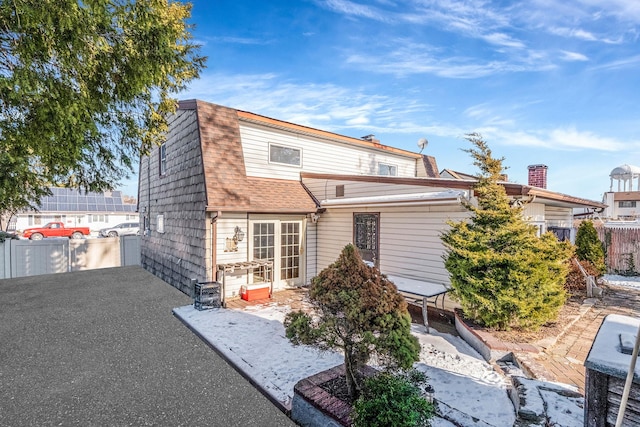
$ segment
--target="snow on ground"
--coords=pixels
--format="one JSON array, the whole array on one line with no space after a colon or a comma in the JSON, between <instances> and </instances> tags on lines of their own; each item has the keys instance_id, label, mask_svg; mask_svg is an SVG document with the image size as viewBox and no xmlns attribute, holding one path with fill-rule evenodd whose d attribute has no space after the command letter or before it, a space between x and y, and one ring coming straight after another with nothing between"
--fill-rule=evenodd
<instances>
[{"instance_id":1,"label":"snow on ground","mask_svg":"<svg viewBox=\"0 0 640 427\"><path fill-rule=\"evenodd\" d=\"M191 305L174 309L174 313L273 397L290 408L294 385L301 379L342 363L343 355L333 352L321 352L309 346L293 346L286 337L282 321L290 307L274 305L248 307L245 311L221 309L197 311ZM412 331L419 339L422 349L416 368L426 373L434 390L434 398L459 411L471 415L487 424L497 427L514 425L515 417L513 406L507 395L507 382L504 377L495 372L489 364L460 338L434 331L428 334L423 326L414 325ZM433 427L445 427L453 425L443 420L434 420Z\"/></svg>"},{"instance_id":2,"label":"snow on ground","mask_svg":"<svg viewBox=\"0 0 640 427\"><path fill-rule=\"evenodd\" d=\"M174 313L270 395L290 409L295 384L302 379L342 363L343 355L333 352L323 352L308 346L293 346L286 337L282 322L290 307L276 304L249 306L244 311L221 309L198 311L191 305L174 309ZM434 390L434 397L440 404L440 409L459 425L467 426L512 426L515 421L514 408L507 395L508 380L497 372L470 346L463 339L431 329L428 334L424 326L414 324L411 331L421 343L420 361L414 367L426 373ZM529 405L544 405L549 426L578 427L582 425L584 398L564 396L559 390L572 390L569 386L534 380L520 380L528 385ZM453 423L441 418L433 418L431 427L455 427Z\"/></svg>"},{"instance_id":3,"label":"snow on ground","mask_svg":"<svg viewBox=\"0 0 640 427\"><path fill-rule=\"evenodd\" d=\"M610 275L606 275L602 277L606 284L611 285L625 287L640 289L640 276L634 276L628 277L630 276Z\"/></svg>"}]
</instances>

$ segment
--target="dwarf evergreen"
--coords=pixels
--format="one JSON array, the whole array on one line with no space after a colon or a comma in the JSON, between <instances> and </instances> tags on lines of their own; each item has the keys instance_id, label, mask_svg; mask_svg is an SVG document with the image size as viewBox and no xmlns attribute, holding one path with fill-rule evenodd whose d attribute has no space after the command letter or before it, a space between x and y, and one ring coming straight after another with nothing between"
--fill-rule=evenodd
<instances>
[{"instance_id":1,"label":"dwarf evergreen","mask_svg":"<svg viewBox=\"0 0 640 427\"><path fill-rule=\"evenodd\" d=\"M397 289L377 268L368 266L363 262L354 246L350 244L343 249L337 261L329 266L313 279L309 294L311 304L315 312L313 317L301 311L289 313L285 319L286 336L295 344L306 344L313 345L321 349L339 349L343 351L347 385L350 396L355 400L358 396L361 385L361 369L373 354L377 356L377 362L390 367L409 368L418 358L420 347L418 341L410 332L411 321L404 298L398 293Z\"/></svg>"},{"instance_id":2,"label":"dwarf evergreen","mask_svg":"<svg viewBox=\"0 0 640 427\"><path fill-rule=\"evenodd\" d=\"M576 236L576 256L581 261L589 261L597 270L599 274L604 274L606 271L605 256L602 242L599 240L597 232L592 222L587 220L582 222L578 228Z\"/></svg>"},{"instance_id":3,"label":"dwarf evergreen","mask_svg":"<svg viewBox=\"0 0 640 427\"><path fill-rule=\"evenodd\" d=\"M468 221L448 222L450 229L440 236L447 250L444 256L445 266L450 274L453 298L459 302L466 316L486 326L507 329L511 327L536 328L556 317L566 298L563 286L568 270L568 261L573 250L569 242L559 242L553 234L547 232L538 238L536 228L523 220L521 207L511 205L504 186L498 183L503 177L502 158L494 158L488 146L478 133L467 134L467 140L475 147L464 151L471 155L480 172L475 190L477 205L468 203L464 206L473 213Z\"/></svg>"}]
</instances>

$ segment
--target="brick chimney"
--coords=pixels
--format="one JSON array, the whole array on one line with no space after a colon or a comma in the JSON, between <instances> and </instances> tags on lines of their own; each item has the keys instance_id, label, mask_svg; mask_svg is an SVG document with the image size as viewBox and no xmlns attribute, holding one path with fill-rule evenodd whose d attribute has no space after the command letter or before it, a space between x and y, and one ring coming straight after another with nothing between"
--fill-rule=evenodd
<instances>
[{"instance_id":1,"label":"brick chimney","mask_svg":"<svg viewBox=\"0 0 640 427\"><path fill-rule=\"evenodd\" d=\"M546 189L547 187L547 172L548 166L541 164L536 165L532 165L528 166L528 185Z\"/></svg>"}]
</instances>

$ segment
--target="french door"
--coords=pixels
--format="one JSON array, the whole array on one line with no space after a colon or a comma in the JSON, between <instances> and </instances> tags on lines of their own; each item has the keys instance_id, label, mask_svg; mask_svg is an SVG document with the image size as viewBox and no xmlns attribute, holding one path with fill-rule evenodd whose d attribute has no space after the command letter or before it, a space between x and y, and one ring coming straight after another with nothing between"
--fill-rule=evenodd
<instances>
[{"instance_id":1,"label":"french door","mask_svg":"<svg viewBox=\"0 0 640 427\"><path fill-rule=\"evenodd\" d=\"M250 249L254 259L261 259L274 261L273 277L275 287L290 286L298 286L303 284L303 242L303 221L265 220L255 220L251 225L252 236Z\"/></svg>"}]
</instances>

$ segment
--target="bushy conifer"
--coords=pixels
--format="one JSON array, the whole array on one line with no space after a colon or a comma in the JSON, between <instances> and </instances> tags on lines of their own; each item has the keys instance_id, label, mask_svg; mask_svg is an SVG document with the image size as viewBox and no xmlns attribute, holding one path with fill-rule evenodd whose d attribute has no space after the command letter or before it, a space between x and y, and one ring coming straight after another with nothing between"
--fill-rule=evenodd
<instances>
[{"instance_id":1,"label":"bushy conifer","mask_svg":"<svg viewBox=\"0 0 640 427\"><path fill-rule=\"evenodd\" d=\"M377 357L377 362L392 367L408 369L418 358L420 347L418 341L410 332L411 321L404 298L398 293L397 289L377 268L368 266L363 262L354 246L350 244L343 249L337 261L330 265L312 280L309 296L314 312L313 316L301 311L289 313L285 319L286 336L295 344L310 344L322 349L339 349L343 351L348 391L353 399L357 398L361 385L361 369L373 354Z\"/></svg>"},{"instance_id":2,"label":"bushy conifer","mask_svg":"<svg viewBox=\"0 0 640 427\"><path fill-rule=\"evenodd\" d=\"M450 229L440 236L447 250L444 256L445 266L449 272L452 288L452 296L460 302L464 315L486 326L502 329L517 327L534 329L556 317L566 298L563 286L568 270L568 261L572 253L572 246L567 242L559 242L553 234L547 232L538 238L536 228L524 221L521 207L511 204L504 186L498 183L503 179L503 158L494 158L488 146L479 134L472 133L466 136L474 147L465 151L471 155L480 172L475 190L477 204L465 203L472 214L468 221L449 222Z\"/></svg>"},{"instance_id":3,"label":"bushy conifer","mask_svg":"<svg viewBox=\"0 0 640 427\"><path fill-rule=\"evenodd\" d=\"M580 223L576 236L576 256L581 261L588 261L596 268L599 274L604 274L606 271L605 256L603 244L598 237L597 231L592 222L587 220Z\"/></svg>"}]
</instances>

